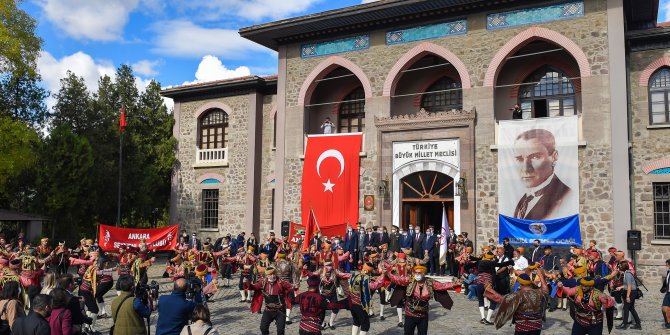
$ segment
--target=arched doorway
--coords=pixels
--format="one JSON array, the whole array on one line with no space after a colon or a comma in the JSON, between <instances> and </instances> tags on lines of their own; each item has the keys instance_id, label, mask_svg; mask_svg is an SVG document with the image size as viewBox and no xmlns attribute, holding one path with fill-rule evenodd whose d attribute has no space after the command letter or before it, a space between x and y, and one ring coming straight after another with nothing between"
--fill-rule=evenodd
<instances>
[{"instance_id":1,"label":"arched doorway","mask_svg":"<svg viewBox=\"0 0 670 335\"><path fill-rule=\"evenodd\" d=\"M329 73L319 80L310 97L305 107L305 134L320 134L324 133L322 126L327 118L334 126L333 133L363 132L365 122L365 91L362 83L355 74L345 67L335 67Z\"/></svg>"},{"instance_id":2,"label":"arched doorway","mask_svg":"<svg viewBox=\"0 0 670 335\"><path fill-rule=\"evenodd\" d=\"M434 171L419 171L404 177L400 181L401 223L401 227L407 229L409 225L421 227L421 231L425 231L428 226L433 226L436 232L441 232L442 226L443 207L446 212L450 229L454 229L454 179L448 175Z\"/></svg>"}]
</instances>

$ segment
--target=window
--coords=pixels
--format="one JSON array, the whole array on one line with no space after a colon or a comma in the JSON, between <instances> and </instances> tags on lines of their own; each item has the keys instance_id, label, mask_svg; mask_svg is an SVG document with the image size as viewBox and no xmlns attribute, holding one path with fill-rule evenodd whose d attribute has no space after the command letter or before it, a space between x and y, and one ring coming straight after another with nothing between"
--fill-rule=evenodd
<instances>
[{"instance_id":1,"label":"window","mask_svg":"<svg viewBox=\"0 0 670 335\"><path fill-rule=\"evenodd\" d=\"M353 91L342 100L344 101L340 104L339 113L339 125L338 130L340 133L361 132L364 130L365 117L365 113L364 109L365 105L365 96L363 88L359 87Z\"/></svg>"},{"instance_id":2,"label":"window","mask_svg":"<svg viewBox=\"0 0 670 335\"><path fill-rule=\"evenodd\" d=\"M455 109L462 109L462 96L461 83L453 80L447 77L443 77L434 83L427 89L425 94L423 94L421 102L421 107L430 112L445 111Z\"/></svg>"},{"instance_id":3,"label":"window","mask_svg":"<svg viewBox=\"0 0 670 335\"><path fill-rule=\"evenodd\" d=\"M651 77L649 86L650 114L650 124L663 124L670 123L669 93L670 91L670 68L662 68Z\"/></svg>"},{"instance_id":4,"label":"window","mask_svg":"<svg viewBox=\"0 0 670 335\"><path fill-rule=\"evenodd\" d=\"M202 197L202 221L201 228L218 228L218 217L219 195L219 189L207 189L203 190Z\"/></svg>"},{"instance_id":5,"label":"window","mask_svg":"<svg viewBox=\"0 0 670 335\"><path fill-rule=\"evenodd\" d=\"M525 84L520 88L519 96L521 109L524 113L524 119L529 116L536 117L552 117L576 114L575 95L572 80L567 77L563 72L548 66L544 66L538 70L524 81Z\"/></svg>"},{"instance_id":6,"label":"window","mask_svg":"<svg viewBox=\"0 0 670 335\"><path fill-rule=\"evenodd\" d=\"M218 109L209 112L202 117L199 124L200 134L199 139L200 145L200 149L218 149L227 147L228 137L228 114L222 110Z\"/></svg>"},{"instance_id":7,"label":"window","mask_svg":"<svg viewBox=\"0 0 670 335\"><path fill-rule=\"evenodd\" d=\"M653 183L654 199L654 223L655 239L670 239L670 183Z\"/></svg>"}]
</instances>

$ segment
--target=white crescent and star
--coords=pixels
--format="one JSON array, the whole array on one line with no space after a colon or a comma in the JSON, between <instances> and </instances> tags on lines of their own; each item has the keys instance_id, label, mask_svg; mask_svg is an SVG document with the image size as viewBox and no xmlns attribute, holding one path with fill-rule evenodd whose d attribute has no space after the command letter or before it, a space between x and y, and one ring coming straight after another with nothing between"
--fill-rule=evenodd
<instances>
[{"instance_id":1,"label":"white crescent and star","mask_svg":"<svg viewBox=\"0 0 670 335\"><path fill-rule=\"evenodd\" d=\"M330 149L323 152L319 157L317 161L316 168L317 173L319 177L321 177L320 172L320 166L323 161L328 158L333 158L337 159L340 165L340 171L337 178L341 176L344 171L345 163L344 158L341 152L334 149ZM324 192L329 191L333 194L333 187L334 185L329 178L326 183L322 183L324 186Z\"/></svg>"}]
</instances>

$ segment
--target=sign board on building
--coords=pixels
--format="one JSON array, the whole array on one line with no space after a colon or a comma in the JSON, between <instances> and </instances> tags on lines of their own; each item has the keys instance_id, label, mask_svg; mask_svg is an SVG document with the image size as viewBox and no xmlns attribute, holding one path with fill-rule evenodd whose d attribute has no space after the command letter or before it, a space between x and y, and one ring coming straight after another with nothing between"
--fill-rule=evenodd
<instances>
[{"instance_id":1,"label":"sign board on building","mask_svg":"<svg viewBox=\"0 0 670 335\"><path fill-rule=\"evenodd\" d=\"M447 140L434 140L403 142L393 142L393 170L394 172L405 165L412 162L420 160L431 160L446 163L460 169L460 160L459 139L449 139Z\"/></svg>"}]
</instances>

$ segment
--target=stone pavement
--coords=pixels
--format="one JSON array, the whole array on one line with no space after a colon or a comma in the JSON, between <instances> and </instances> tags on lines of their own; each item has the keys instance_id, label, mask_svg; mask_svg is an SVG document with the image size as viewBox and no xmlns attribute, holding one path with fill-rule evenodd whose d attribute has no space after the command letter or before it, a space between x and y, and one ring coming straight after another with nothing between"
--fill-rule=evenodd
<instances>
[{"instance_id":1,"label":"stone pavement","mask_svg":"<svg viewBox=\"0 0 670 335\"><path fill-rule=\"evenodd\" d=\"M429 334L455 334L470 335L487 333L492 334L514 334L514 328L507 325L496 331L494 326L481 325L476 301L468 301L463 295L450 292L454 301L454 307L451 311L441 308L437 302L431 302ZM248 303L238 303L240 296L237 287L238 276L234 276L230 288L221 288L209 304L213 322L221 334L259 334L260 314L250 314ZM660 286L656 283L645 283L650 291L644 291L644 299L636 301L636 307L641 318L643 327L642 331L613 329L612 334L670 334L662 329L663 318L660 311L663 295L659 292ZM567 311L557 311L552 313L547 313L547 318L542 335L561 335L570 334L572 322ZM395 310L387 306L385 313L386 320L381 321L378 316L371 320L371 328L369 334L403 334L402 329L397 327L397 316ZM155 280L160 283L160 294L169 294L172 288L172 281L160 277L164 270L164 263L158 263L150 269L150 281ZM351 318L349 311L341 311L335 323L337 329L323 331L324 335L333 334L350 334ZM286 334L298 334L299 309L295 307L292 314L293 324L286 327ZM112 322L111 318L98 320L98 331L106 335ZM111 302L115 296L113 289L106 297L107 312L111 314ZM151 334L155 334L156 312L151 317ZM378 313L379 299L377 295L373 297L375 313ZM273 323L270 334L276 334Z\"/></svg>"}]
</instances>

